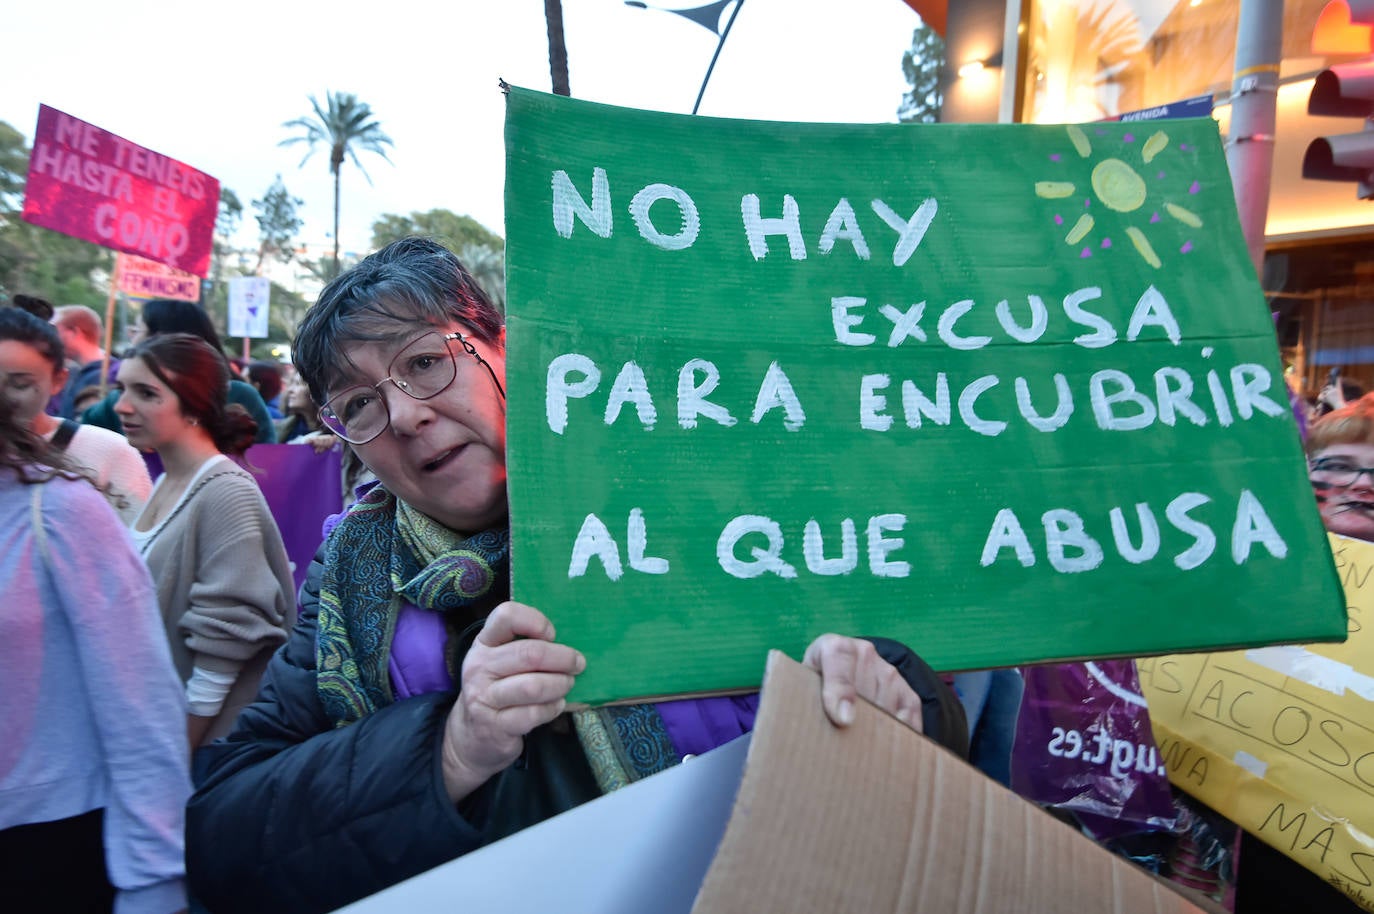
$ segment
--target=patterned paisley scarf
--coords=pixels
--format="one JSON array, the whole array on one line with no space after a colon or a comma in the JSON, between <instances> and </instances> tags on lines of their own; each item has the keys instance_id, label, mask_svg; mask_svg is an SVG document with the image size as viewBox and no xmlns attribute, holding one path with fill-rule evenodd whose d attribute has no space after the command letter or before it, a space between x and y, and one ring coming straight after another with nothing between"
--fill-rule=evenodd
<instances>
[{"instance_id":1,"label":"patterned paisley scarf","mask_svg":"<svg viewBox=\"0 0 1374 914\"><path fill-rule=\"evenodd\" d=\"M328 539L320 592L316 651L318 692L325 709L337 727L345 726L394 701L388 670L392 638L402 603L442 613L458 625L473 621L467 610L483 612L509 592L509 530L502 528L464 538L376 486L351 508ZM579 741L602 792L608 792L680 762L655 705L643 704L580 710L572 715ZM449 673L457 683L461 658L449 657ZM451 647L458 643L454 625L449 625Z\"/></svg>"},{"instance_id":2,"label":"patterned paisley scarf","mask_svg":"<svg viewBox=\"0 0 1374 914\"><path fill-rule=\"evenodd\" d=\"M464 538L376 486L351 508L328 538L319 601L319 624L316 648L317 690L325 709L337 727L347 725L394 701L388 671L391 643L402 603L438 612L457 624L472 621L464 610L487 609L490 595L500 598L509 590L509 531L503 527ZM450 643L457 642L450 624ZM457 670L449 669L456 682Z\"/></svg>"},{"instance_id":3,"label":"patterned paisley scarf","mask_svg":"<svg viewBox=\"0 0 1374 914\"><path fill-rule=\"evenodd\" d=\"M599 788L603 794L678 764L682 760L668 734L662 717L655 704L635 704L594 708L576 711L571 714L579 741Z\"/></svg>"}]
</instances>

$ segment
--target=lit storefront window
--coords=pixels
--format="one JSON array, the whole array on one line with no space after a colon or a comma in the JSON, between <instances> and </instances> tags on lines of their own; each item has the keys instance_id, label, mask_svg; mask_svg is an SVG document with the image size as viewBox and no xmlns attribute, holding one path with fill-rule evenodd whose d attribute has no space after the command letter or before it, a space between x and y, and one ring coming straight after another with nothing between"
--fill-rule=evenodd
<instances>
[{"instance_id":1,"label":"lit storefront window","mask_svg":"<svg viewBox=\"0 0 1374 914\"><path fill-rule=\"evenodd\" d=\"M1332 369L1338 369L1350 396L1374 391L1374 246L1367 241L1341 243L1305 245L1269 253L1267 270L1280 290L1269 295L1270 307L1278 313L1280 346L1291 384L1309 399L1327 382Z\"/></svg>"},{"instance_id":2,"label":"lit storefront window","mask_svg":"<svg viewBox=\"0 0 1374 914\"><path fill-rule=\"evenodd\" d=\"M1301 179L1302 154L1311 138L1351 128L1339 119L1313 117L1305 111L1314 76L1326 67L1367 56L1353 52L1336 58L1312 53L1312 35L1327 0L1285 0L1280 83L1276 105L1277 124L1266 234L1271 244L1262 281L1276 325L1289 382L1305 397L1312 398L1336 368L1354 393L1374 390L1374 205L1358 200L1351 185ZM1090 122L1211 94L1223 141L1230 130L1230 101L1240 0L1029 0L1023 22L1025 66L1019 120L1036 123Z\"/></svg>"},{"instance_id":3,"label":"lit storefront window","mask_svg":"<svg viewBox=\"0 0 1374 914\"><path fill-rule=\"evenodd\" d=\"M1039 123L1089 122L1210 93L1223 102L1230 93L1240 0L1030 0L1027 19L1026 72L1021 121ZM1309 75L1327 66L1329 60L1310 53L1310 36L1326 0L1287 0L1284 6L1283 80Z\"/></svg>"}]
</instances>

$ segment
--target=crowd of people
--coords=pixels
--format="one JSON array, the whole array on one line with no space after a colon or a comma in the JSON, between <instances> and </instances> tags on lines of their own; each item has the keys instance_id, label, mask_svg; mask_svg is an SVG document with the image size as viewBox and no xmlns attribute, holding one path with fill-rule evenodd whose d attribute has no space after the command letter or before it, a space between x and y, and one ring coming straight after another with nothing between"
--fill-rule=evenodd
<instances>
[{"instance_id":1,"label":"crowd of people","mask_svg":"<svg viewBox=\"0 0 1374 914\"><path fill-rule=\"evenodd\" d=\"M568 712L566 697L589 661L538 608L509 600L510 538L507 499L505 332L502 316L452 253L435 242L411 237L388 245L327 285L296 331L293 379L255 362L240 379L206 313L193 303L146 302L135 338L118 360L100 348L99 316L83 307L0 307L0 582L17 610L0 615L0 814L0 886L35 886L36 910L207 911L330 911L749 731L758 696L714 697ZM827 634L813 641L803 660L821 673L823 711L837 727L849 726L860 697L966 758L1005 784L1021 681L1013 670L941 678L902 643ZM256 441L347 447L343 493L356 501L333 519L298 593L280 535L243 454ZM1307 433L1311 484L1329 530L1374 541L1374 397L1364 397L1317 419ZM157 453L163 471L150 480L140 453Z\"/></svg>"},{"instance_id":2,"label":"crowd of people","mask_svg":"<svg viewBox=\"0 0 1374 914\"><path fill-rule=\"evenodd\" d=\"M227 732L241 707L253 699L270 652L285 641L296 617L293 577L278 528L252 475L232 460L257 440L275 440L269 421L265 439L248 408L231 402L237 383L245 399L258 393L232 376L213 327L200 307L182 302L148 302L135 343L114 361L99 347L100 317L85 307L42 308L31 297L0 309L1 465L8 471L0 496L7 518L0 582L20 611L0 621L0 678L5 686L0 713L10 735L0 753L0 886L6 902L59 911L174 911L184 909L184 809L190 790L190 754L200 743ZM154 483L142 452L158 455L162 470ZM77 408L88 386L97 393L83 415Z\"/></svg>"}]
</instances>

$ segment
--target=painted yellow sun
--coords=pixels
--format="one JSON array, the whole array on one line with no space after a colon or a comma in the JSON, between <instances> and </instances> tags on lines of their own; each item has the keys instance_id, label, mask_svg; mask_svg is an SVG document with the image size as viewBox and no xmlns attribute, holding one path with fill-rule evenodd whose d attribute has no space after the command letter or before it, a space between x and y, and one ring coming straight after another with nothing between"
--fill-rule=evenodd
<instances>
[{"instance_id":1,"label":"painted yellow sun","mask_svg":"<svg viewBox=\"0 0 1374 914\"><path fill-rule=\"evenodd\" d=\"M1093 198L1109 210L1127 216L1141 212L1150 198L1147 181L1133 165L1121 157L1107 156L1099 160L1092 168L1089 179ZM1141 258L1152 267L1159 268L1162 262L1141 225L1128 222L1122 228ZM1036 196L1046 199L1066 199L1076 195L1078 190L1075 182L1046 180L1035 183ZM1170 138L1163 130L1157 130L1140 146L1140 166L1150 165L1159 154L1168 148ZM1067 244L1077 246L1093 233L1097 221L1090 212L1082 212L1064 236ZM1093 156L1092 142L1081 127L1071 124L1065 128L1071 143L1080 158L1086 160ZM1191 228L1198 228L1203 224L1200 216L1175 203L1166 201L1162 207L1170 217ZM1160 213L1152 212L1145 224L1160 222ZM1112 247L1109 235L1100 242L1103 248ZM1092 198L1083 202L1084 210L1091 209ZM1128 133L1122 139L1128 143L1134 142L1134 137ZM1192 247L1188 241L1180 250L1186 254ZM1091 247L1084 247L1082 256L1091 256ZM1056 223L1063 224L1063 216L1055 214ZM1197 186L1195 182L1189 192L1196 192ZM1057 153L1052 159L1058 161Z\"/></svg>"},{"instance_id":2,"label":"painted yellow sun","mask_svg":"<svg viewBox=\"0 0 1374 914\"><path fill-rule=\"evenodd\" d=\"M1097 163L1091 174L1091 184L1098 199L1109 208L1119 212L1132 212L1138 209L1144 204L1147 194L1145 182L1132 167L1120 159L1110 158Z\"/></svg>"}]
</instances>

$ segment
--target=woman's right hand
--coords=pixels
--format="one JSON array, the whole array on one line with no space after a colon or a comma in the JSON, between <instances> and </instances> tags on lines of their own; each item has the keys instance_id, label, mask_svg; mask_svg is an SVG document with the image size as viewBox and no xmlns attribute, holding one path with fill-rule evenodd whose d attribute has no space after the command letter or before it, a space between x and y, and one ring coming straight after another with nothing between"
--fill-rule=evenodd
<instances>
[{"instance_id":1,"label":"woman's right hand","mask_svg":"<svg viewBox=\"0 0 1374 914\"><path fill-rule=\"evenodd\" d=\"M443 736L442 765L445 786L451 800L457 802L517 759L523 750L525 734L561 715L576 676L585 669L585 658L571 647L555 643L554 625L539 611L524 604L505 601L490 614L463 662L460 694L447 719Z\"/></svg>"},{"instance_id":2,"label":"woman's right hand","mask_svg":"<svg viewBox=\"0 0 1374 914\"><path fill-rule=\"evenodd\" d=\"M301 442L310 444L316 453L323 453L329 450L339 443L339 439L330 432L314 432L301 437Z\"/></svg>"}]
</instances>

